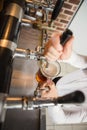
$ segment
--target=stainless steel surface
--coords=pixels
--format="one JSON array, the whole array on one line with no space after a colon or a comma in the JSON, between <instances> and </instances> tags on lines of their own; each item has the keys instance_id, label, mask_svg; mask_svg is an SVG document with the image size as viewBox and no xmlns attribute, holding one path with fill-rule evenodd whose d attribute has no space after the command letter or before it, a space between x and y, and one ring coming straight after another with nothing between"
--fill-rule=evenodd
<instances>
[{"instance_id":1,"label":"stainless steel surface","mask_svg":"<svg viewBox=\"0 0 87 130\"><path fill-rule=\"evenodd\" d=\"M21 109L22 110L17 109L19 110L11 109L13 110L7 110L6 115L6 117L3 128L2 130L41 130L40 127L40 110L38 109L36 109L32 111L33 110L27 111L25 111ZM46 124L44 122L43 123L46 127ZM46 130L45 128L44 130Z\"/></svg>"},{"instance_id":2,"label":"stainless steel surface","mask_svg":"<svg viewBox=\"0 0 87 130\"><path fill-rule=\"evenodd\" d=\"M38 62L34 60L30 60L26 58L15 58L13 64L14 62L13 71L12 78L11 82L10 95L20 96L21 94L21 96L28 95L33 95L34 91L35 90L37 86L37 82L35 78L35 75L38 70ZM18 43L18 48L28 49L27 48L34 50L37 45L40 45L41 33L40 31L32 29L22 27L22 29L20 31L20 35Z\"/></svg>"}]
</instances>

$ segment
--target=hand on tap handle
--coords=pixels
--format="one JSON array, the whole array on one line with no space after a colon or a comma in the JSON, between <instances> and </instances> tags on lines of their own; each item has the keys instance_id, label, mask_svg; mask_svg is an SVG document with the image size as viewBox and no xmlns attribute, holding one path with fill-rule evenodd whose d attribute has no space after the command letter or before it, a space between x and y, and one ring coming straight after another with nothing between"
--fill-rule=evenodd
<instances>
[{"instance_id":1,"label":"hand on tap handle","mask_svg":"<svg viewBox=\"0 0 87 130\"><path fill-rule=\"evenodd\" d=\"M66 29L61 36L59 33L55 32L46 44L45 47L44 52L44 56L48 59L46 60L52 61L61 60L65 60L70 58L72 51L72 45L74 38L72 31L68 29Z\"/></svg>"},{"instance_id":2,"label":"hand on tap handle","mask_svg":"<svg viewBox=\"0 0 87 130\"><path fill-rule=\"evenodd\" d=\"M9 97L5 99L5 102L4 109L21 109L21 108L25 110L30 110L36 108L34 109L42 107L56 106L55 105L63 103L63 104L78 103L76 104L81 103L83 103L85 101L85 97L83 93L82 92L77 90L77 91L72 92L61 97L55 98L50 97L52 98L41 98L25 97Z\"/></svg>"},{"instance_id":3,"label":"hand on tap handle","mask_svg":"<svg viewBox=\"0 0 87 130\"><path fill-rule=\"evenodd\" d=\"M67 41L68 40L71 38L73 33L72 34L71 30L67 29L66 30L60 37L60 39L57 38L59 38L57 35L56 39L50 39L45 48L45 53L47 58L52 57L52 58L49 58L55 60L56 60L57 55L55 55L57 51L58 55L61 54L62 50L61 51L60 53L60 48L61 50ZM36 75L36 79L38 82L42 82L47 80L48 79L54 79L52 78L57 77L60 72L61 68L59 63L57 61L53 62L52 62L45 60L43 60L45 61L41 63L40 68ZM60 42L58 46L58 51L57 49L56 51L57 48L54 46L56 46L58 45L55 45L55 41L57 40L60 40Z\"/></svg>"},{"instance_id":4,"label":"hand on tap handle","mask_svg":"<svg viewBox=\"0 0 87 130\"><path fill-rule=\"evenodd\" d=\"M69 29L66 29L60 37L60 44L63 46L66 44L69 39L73 36L73 32Z\"/></svg>"},{"instance_id":5,"label":"hand on tap handle","mask_svg":"<svg viewBox=\"0 0 87 130\"><path fill-rule=\"evenodd\" d=\"M59 97L58 92L55 85L53 81L49 80L48 80L42 84L41 85L39 88L39 90L42 90L43 88L43 91L41 91L41 97L42 99L46 98L49 99L53 99L55 104L62 103L83 103L85 100L85 95L83 94L84 93L78 90L76 90L70 93L64 94L66 95L60 96ZM46 87L49 86L49 90L47 91L44 89L48 88Z\"/></svg>"}]
</instances>

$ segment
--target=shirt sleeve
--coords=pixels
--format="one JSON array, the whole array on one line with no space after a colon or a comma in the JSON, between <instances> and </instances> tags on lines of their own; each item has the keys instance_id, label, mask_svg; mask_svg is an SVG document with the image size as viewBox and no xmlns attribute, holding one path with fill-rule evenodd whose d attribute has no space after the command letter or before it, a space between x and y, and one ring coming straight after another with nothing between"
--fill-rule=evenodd
<instances>
[{"instance_id":1,"label":"shirt sleeve","mask_svg":"<svg viewBox=\"0 0 87 130\"><path fill-rule=\"evenodd\" d=\"M51 107L48 108L48 113L50 117L51 120L56 124L73 124L78 123L87 122L87 69L83 69L81 70L82 69L78 70L69 74L68 74L60 79L57 83L56 85L58 92L58 96L63 96L69 93L73 92L77 90L82 91L85 96L85 102L84 102L81 104L58 104L57 106Z\"/></svg>"},{"instance_id":2,"label":"shirt sleeve","mask_svg":"<svg viewBox=\"0 0 87 130\"><path fill-rule=\"evenodd\" d=\"M62 62L68 63L75 67L80 68L87 68L87 56L85 56L78 54L77 53L73 51L71 57L67 60L62 60Z\"/></svg>"},{"instance_id":3,"label":"shirt sleeve","mask_svg":"<svg viewBox=\"0 0 87 130\"><path fill-rule=\"evenodd\" d=\"M56 105L58 106L50 107L48 108L47 111L49 117L52 123L53 122L55 124L60 124L65 123L66 117L63 110L62 110L60 105Z\"/></svg>"},{"instance_id":4,"label":"shirt sleeve","mask_svg":"<svg viewBox=\"0 0 87 130\"><path fill-rule=\"evenodd\" d=\"M75 124L80 123L87 122L87 109L82 109L84 108L76 110L74 110L70 108L74 106L68 107L69 110L68 111L66 107L65 109L62 105L57 105L59 106L53 106L55 107L48 108L48 113L50 116L51 122L53 122L55 124Z\"/></svg>"}]
</instances>

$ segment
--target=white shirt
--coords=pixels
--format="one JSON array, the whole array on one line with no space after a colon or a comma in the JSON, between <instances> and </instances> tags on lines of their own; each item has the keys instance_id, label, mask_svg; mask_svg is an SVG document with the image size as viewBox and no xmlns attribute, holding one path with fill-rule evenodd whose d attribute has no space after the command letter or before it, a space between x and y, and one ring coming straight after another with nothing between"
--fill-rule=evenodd
<instances>
[{"instance_id":1,"label":"white shirt","mask_svg":"<svg viewBox=\"0 0 87 130\"><path fill-rule=\"evenodd\" d=\"M76 90L79 90L83 92L85 96L85 102L81 104L59 104L56 106L48 108L48 112L54 123L59 124L66 124L87 122L87 69L83 69L81 70L82 69L78 70L69 74L68 74L59 80L56 85L58 92L58 96L62 96L72 92ZM87 57L78 55L74 53L72 54L74 54L71 59L67 60L69 61L67 62L75 66L80 68L83 67L81 68L86 68L87 66ZM75 60L74 58L75 55Z\"/></svg>"},{"instance_id":2,"label":"white shirt","mask_svg":"<svg viewBox=\"0 0 87 130\"><path fill-rule=\"evenodd\" d=\"M67 60L62 60L62 61L70 64L74 66L74 67L81 68L87 68L87 56L85 56L78 54L77 53L73 51L71 57Z\"/></svg>"}]
</instances>

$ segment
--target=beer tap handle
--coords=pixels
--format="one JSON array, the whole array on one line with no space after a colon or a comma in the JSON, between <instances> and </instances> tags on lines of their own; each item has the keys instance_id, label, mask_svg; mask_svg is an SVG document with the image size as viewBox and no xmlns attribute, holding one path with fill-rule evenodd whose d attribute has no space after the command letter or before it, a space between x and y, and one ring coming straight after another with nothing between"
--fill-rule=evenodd
<instances>
[{"instance_id":1,"label":"beer tap handle","mask_svg":"<svg viewBox=\"0 0 87 130\"><path fill-rule=\"evenodd\" d=\"M50 27L52 23L55 19L56 21L57 16L58 16L61 9L63 5L64 1L65 0L57 0L56 4L55 5L54 9L52 13L51 20L49 25Z\"/></svg>"},{"instance_id":2,"label":"beer tap handle","mask_svg":"<svg viewBox=\"0 0 87 130\"><path fill-rule=\"evenodd\" d=\"M70 29L66 29L63 33L60 38L60 43L63 47L65 44L70 38L73 34L73 33Z\"/></svg>"}]
</instances>

